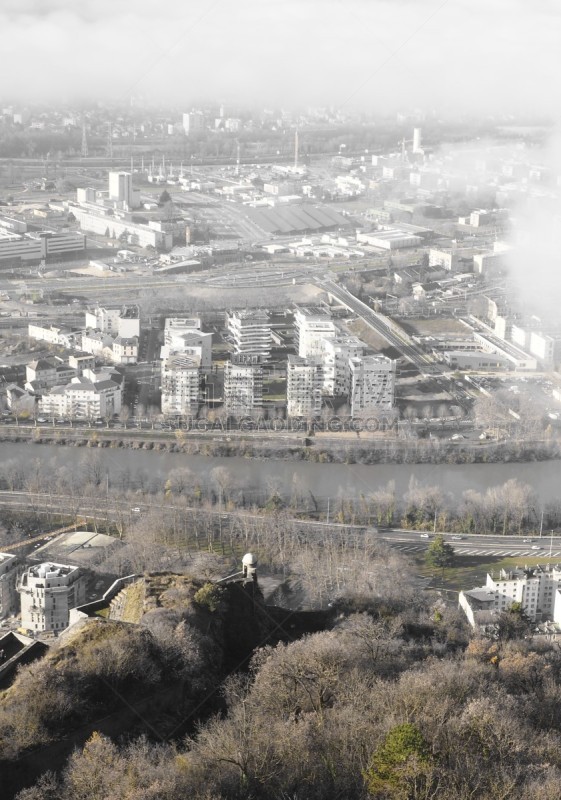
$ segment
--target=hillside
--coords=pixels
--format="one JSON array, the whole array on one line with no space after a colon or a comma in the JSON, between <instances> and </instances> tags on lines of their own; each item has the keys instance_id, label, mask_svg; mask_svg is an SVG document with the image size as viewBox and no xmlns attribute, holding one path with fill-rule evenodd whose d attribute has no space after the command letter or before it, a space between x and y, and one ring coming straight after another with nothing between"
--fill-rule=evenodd
<instances>
[{"instance_id":1,"label":"hillside","mask_svg":"<svg viewBox=\"0 0 561 800\"><path fill-rule=\"evenodd\" d=\"M115 617L99 616L84 620L69 630L41 661L22 669L13 685L0 696L0 772L4 789L40 772L46 762L51 768L61 766L75 745L82 745L95 729L113 736L147 733L154 736L155 726L166 735L190 731L197 720L223 708L223 699L218 689L227 673L244 669L256 648L268 643L273 644L295 637L293 622L290 635L282 626L286 611L266 608L258 587L232 583L222 587L183 575L155 573L146 575L122 591L110 613ZM299 633L306 632L305 614L297 614ZM319 617L312 614L311 630L317 630ZM327 624L331 614L320 614L322 628Z\"/></svg>"}]
</instances>

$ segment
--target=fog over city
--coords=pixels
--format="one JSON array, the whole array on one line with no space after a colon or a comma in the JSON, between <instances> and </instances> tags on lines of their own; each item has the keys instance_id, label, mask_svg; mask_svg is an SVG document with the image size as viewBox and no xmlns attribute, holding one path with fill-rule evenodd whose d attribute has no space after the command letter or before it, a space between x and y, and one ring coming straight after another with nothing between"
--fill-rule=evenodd
<instances>
[{"instance_id":1,"label":"fog over city","mask_svg":"<svg viewBox=\"0 0 561 800\"><path fill-rule=\"evenodd\" d=\"M84 0L78 4L63 0L5 0L0 5L0 29L3 35L3 69L0 75L0 95L24 100L127 99L134 93L152 102L183 102L210 97L227 101L284 105L325 103L385 111L411 104L445 114L460 112L499 114L505 112L552 115L551 90L559 73L558 46L561 10L553 0L528 3L523 0L398 0L352 0L344 3L340 0L238 0L232 4L221 0L170 0L163 5L143 0Z\"/></svg>"}]
</instances>

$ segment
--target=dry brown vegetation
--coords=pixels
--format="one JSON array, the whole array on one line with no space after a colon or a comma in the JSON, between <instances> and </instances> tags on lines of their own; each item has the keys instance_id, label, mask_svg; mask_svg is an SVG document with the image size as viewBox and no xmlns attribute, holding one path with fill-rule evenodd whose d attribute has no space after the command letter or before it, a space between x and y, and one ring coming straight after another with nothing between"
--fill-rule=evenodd
<instances>
[{"instance_id":1,"label":"dry brown vegetation","mask_svg":"<svg viewBox=\"0 0 561 800\"><path fill-rule=\"evenodd\" d=\"M364 799L433 800L551 799L561 793L561 729L557 711L561 689L561 655L555 643L515 639L472 639L468 646L464 629L454 613L431 612L428 606L412 612L373 605L365 612L343 614L332 629L291 643L258 649L248 673L232 675L224 685L228 713L212 717L184 742L151 743L143 737L121 746L95 733L81 750L74 753L61 776L45 775L34 787L20 792L17 800L75 800L152 798L156 800L264 800L270 798L298 800Z\"/></svg>"}]
</instances>

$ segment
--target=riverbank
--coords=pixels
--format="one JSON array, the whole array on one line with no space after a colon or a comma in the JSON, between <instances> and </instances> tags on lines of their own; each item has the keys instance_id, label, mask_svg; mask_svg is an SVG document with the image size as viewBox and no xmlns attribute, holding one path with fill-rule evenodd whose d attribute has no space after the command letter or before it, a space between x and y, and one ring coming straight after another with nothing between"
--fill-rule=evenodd
<instances>
[{"instance_id":1,"label":"riverbank","mask_svg":"<svg viewBox=\"0 0 561 800\"><path fill-rule=\"evenodd\" d=\"M283 432L265 435L261 432L230 432L226 435L217 436L215 431L203 432L182 430L173 432L144 429L69 428L22 426L5 426L0 431L0 442L40 445L141 450L225 458L241 457L249 459L341 464L455 464L524 463L561 459L561 446L556 440L509 440L497 442L472 442L460 440L398 438L380 434L314 434L307 436Z\"/></svg>"}]
</instances>

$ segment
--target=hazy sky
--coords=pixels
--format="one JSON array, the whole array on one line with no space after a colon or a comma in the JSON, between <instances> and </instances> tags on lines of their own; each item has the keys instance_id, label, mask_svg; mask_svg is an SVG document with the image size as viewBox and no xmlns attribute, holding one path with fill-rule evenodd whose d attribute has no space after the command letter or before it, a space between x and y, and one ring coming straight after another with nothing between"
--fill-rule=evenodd
<instances>
[{"instance_id":1,"label":"hazy sky","mask_svg":"<svg viewBox=\"0 0 561 800\"><path fill-rule=\"evenodd\" d=\"M337 106L388 109L411 107L493 112L530 109L545 112L556 102L556 86L561 73L559 42L561 38L561 3L557 0L315 0L87 0L0 0L0 30L2 34L2 57L0 65L0 98L58 99L79 95L128 99L132 93L185 103L197 97L275 104L332 104Z\"/></svg>"}]
</instances>

